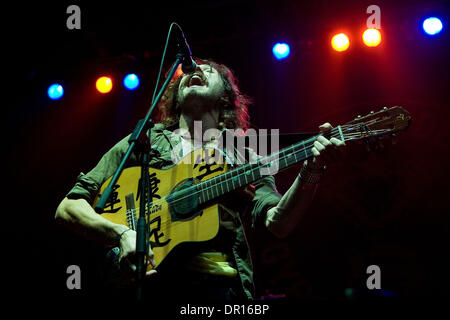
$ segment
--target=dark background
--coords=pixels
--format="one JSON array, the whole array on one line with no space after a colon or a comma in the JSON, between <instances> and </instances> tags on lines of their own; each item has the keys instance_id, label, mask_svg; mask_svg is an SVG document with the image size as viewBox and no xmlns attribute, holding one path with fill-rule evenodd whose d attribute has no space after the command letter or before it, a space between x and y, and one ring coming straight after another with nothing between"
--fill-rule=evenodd
<instances>
[{"instance_id":1,"label":"dark background","mask_svg":"<svg viewBox=\"0 0 450 320\"><path fill-rule=\"evenodd\" d=\"M249 113L255 128L279 128L281 133L313 131L324 122L341 124L373 110L399 105L410 112L413 119L410 128L398 138L397 144L385 143L384 148L368 152L361 146L353 146L343 162L328 167L311 209L293 235L282 241L260 232L255 247L258 296L281 294L295 299L314 300L360 299L374 296L428 298L448 296L449 174L449 97L448 93L449 63L448 2L442 1L321 1L204 1L182 2L178 9L175 1L147 2L123 1L119 2L85 1L13 5L3 8L4 78L10 85L5 91L4 152L8 160L5 169L8 185L4 228L12 230L9 277L16 289L10 293L20 298L25 293L28 299L64 300L95 297L97 285L96 247L57 227L53 217L57 206L73 184L79 172L88 172L114 143L129 133L148 108L170 22L175 21L181 25L195 56L216 60L231 67L239 78L242 91L255 99ZM366 7L376 3L381 9L382 44L376 48L366 48L360 40L367 18ZM437 14L444 20L444 31L435 38L424 36L420 21L429 14ZM82 290L74 292L66 289L66 268L74 263L82 269ZM382 291L376 293L366 290L366 268L373 264L380 266ZM351 46L345 53L336 53L329 45L331 35L343 29L350 36ZM72 3L81 7L81 30L68 30L66 9ZM95 91L95 79L103 73L113 76L115 86L110 94L102 95ZM300 169L296 166L275 176L279 192L285 192ZM272 56L272 45L280 40L290 43L292 53L287 60L277 61ZM138 91L125 91L120 80L128 72L136 72L142 80ZM60 101L51 101L46 95L47 87L56 81L64 85L65 95ZM167 56L166 69L174 58Z\"/></svg>"}]
</instances>

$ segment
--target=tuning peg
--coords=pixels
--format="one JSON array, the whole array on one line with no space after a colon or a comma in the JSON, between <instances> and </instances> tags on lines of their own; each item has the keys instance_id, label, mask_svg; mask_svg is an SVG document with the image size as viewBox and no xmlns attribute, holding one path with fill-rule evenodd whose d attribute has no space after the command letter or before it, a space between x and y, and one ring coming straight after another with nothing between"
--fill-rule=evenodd
<instances>
[{"instance_id":1,"label":"tuning peg","mask_svg":"<svg viewBox=\"0 0 450 320\"><path fill-rule=\"evenodd\" d=\"M387 107L383 107L383 110L386 111L387 109Z\"/></svg>"},{"instance_id":2,"label":"tuning peg","mask_svg":"<svg viewBox=\"0 0 450 320\"><path fill-rule=\"evenodd\" d=\"M374 114L374 111L370 111L370 114Z\"/></svg>"}]
</instances>

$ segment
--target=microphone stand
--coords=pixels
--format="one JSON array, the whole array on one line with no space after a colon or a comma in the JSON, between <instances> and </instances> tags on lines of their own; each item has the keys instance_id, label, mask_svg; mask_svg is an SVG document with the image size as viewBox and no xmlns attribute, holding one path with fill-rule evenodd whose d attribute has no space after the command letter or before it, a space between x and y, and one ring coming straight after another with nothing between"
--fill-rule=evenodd
<instances>
[{"instance_id":1,"label":"microphone stand","mask_svg":"<svg viewBox=\"0 0 450 320\"><path fill-rule=\"evenodd\" d=\"M139 196L140 200L140 211L136 230L137 234L136 245L136 298L138 302L142 301L143 281L145 277L147 265L148 247L150 230L150 225L146 229L146 218L149 213L149 209L151 201L151 193L149 179L149 169L148 165L151 148L150 142L151 130L154 124L150 117L170 81L173 77L178 66L184 61L185 57L184 53L177 53L175 62L172 67L167 78L159 91L145 117L138 122L128 141L129 146L111 180L101 196L95 207L95 211L101 214L109 200L114 187L122 172L128 159L133 151L136 150L141 167L140 192ZM148 131L148 137L146 136Z\"/></svg>"}]
</instances>

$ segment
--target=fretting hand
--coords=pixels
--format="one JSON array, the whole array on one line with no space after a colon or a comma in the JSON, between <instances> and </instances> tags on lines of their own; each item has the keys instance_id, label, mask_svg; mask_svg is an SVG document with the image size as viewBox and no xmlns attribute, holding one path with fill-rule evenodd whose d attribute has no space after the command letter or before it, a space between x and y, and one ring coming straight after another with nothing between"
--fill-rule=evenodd
<instances>
[{"instance_id":1,"label":"fretting hand","mask_svg":"<svg viewBox=\"0 0 450 320\"><path fill-rule=\"evenodd\" d=\"M306 165L313 170L317 170L322 168L326 165L339 161L342 157L342 152L345 146L345 143L337 138L333 137L332 136L329 140L321 135L317 139L314 143L314 145L311 150L314 156L311 161L306 161ZM319 126L320 132L326 132L330 131L334 127L329 123L325 123Z\"/></svg>"}]
</instances>

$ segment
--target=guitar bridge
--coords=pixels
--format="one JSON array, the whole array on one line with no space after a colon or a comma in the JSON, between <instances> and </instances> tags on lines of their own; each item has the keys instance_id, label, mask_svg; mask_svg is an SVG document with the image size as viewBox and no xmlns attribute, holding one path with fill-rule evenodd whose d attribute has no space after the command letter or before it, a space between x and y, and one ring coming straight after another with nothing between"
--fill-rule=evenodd
<instances>
[{"instance_id":1,"label":"guitar bridge","mask_svg":"<svg viewBox=\"0 0 450 320\"><path fill-rule=\"evenodd\" d=\"M125 196L126 204L126 218L128 226L133 230L136 230L136 220L137 222L136 215L136 210L134 198L134 194L132 193Z\"/></svg>"}]
</instances>

